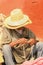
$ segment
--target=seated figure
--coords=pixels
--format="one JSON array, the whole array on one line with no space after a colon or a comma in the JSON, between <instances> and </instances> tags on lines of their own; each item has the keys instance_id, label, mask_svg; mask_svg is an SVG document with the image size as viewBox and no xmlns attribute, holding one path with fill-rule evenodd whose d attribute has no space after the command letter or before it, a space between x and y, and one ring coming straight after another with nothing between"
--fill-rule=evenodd
<instances>
[{"instance_id":1,"label":"seated figure","mask_svg":"<svg viewBox=\"0 0 43 65\"><path fill-rule=\"evenodd\" d=\"M23 14L23 12L21 11L21 9L14 9L13 11L11 11L10 16L5 19L5 21L4 21L4 26L3 27L2 43L3 43L2 51L3 51L3 54L5 59L5 63L6 65L15 65L15 64L20 64L23 63L24 61L26 61L26 60L30 60L32 57L35 57L34 59L36 58L35 54L36 55L37 52L37 58L43 56L43 54L42 54L43 50L41 46L43 46L42 42L37 42L35 34L29 29L28 28L24 27L25 25L30 24L32 23L28 16ZM31 48L33 46L33 48L31 52ZM41 43L39 44L39 43ZM40 51L40 50L42 50ZM41 51L42 51L42 52ZM41 52L41 53L40 52Z\"/></svg>"}]
</instances>

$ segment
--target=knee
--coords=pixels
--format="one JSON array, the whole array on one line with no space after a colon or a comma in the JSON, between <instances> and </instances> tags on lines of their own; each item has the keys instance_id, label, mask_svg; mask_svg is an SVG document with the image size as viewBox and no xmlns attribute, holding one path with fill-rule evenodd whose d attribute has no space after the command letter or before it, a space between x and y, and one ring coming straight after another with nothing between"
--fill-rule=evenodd
<instances>
[{"instance_id":1,"label":"knee","mask_svg":"<svg viewBox=\"0 0 43 65\"><path fill-rule=\"evenodd\" d=\"M7 49L11 46L8 45L3 45L3 49Z\"/></svg>"},{"instance_id":2,"label":"knee","mask_svg":"<svg viewBox=\"0 0 43 65\"><path fill-rule=\"evenodd\" d=\"M43 45L43 42L37 42L36 45L41 46L39 45Z\"/></svg>"},{"instance_id":3,"label":"knee","mask_svg":"<svg viewBox=\"0 0 43 65\"><path fill-rule=\"evenodd\" d=\"M39 48L39 47L43 47L43 42L38 42L37 44L36 42L36 47Z\"/></svg>"}]
</instances>

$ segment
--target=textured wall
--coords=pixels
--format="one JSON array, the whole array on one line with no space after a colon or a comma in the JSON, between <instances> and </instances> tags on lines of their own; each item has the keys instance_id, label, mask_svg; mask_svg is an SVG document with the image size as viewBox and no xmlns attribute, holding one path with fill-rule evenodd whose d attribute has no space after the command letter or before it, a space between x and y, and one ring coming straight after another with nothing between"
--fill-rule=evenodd
<instances>
[{"instance_id":1,"label":"textured wall","mask_svg":"<svg viewBox=\"0 0 43 65\"><path fill-rule=\"evenodd\" d=\"M43 0L0 0L0 12L3 12L4 14L9 15L9 13L12 9L17 8L21 8L25 14L27 14L29 16L33 23L31 25L25 26L31 29L39 38L43 40Z\"/></svg>"}]
</instances>

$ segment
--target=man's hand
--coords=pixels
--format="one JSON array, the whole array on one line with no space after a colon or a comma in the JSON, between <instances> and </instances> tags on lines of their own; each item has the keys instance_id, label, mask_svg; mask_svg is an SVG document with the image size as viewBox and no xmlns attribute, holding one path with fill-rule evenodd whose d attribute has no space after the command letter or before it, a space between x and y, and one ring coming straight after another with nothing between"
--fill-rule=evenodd
<instances>
[{"instance_id":1,"label":"man's hand","mask_svg":"<svg viewBox=\"0 0 43 65\"><path fill-rule=\"evenodd\" d=\"M29 44L31 45L31 46L35 44L36 43L35 39L32 39L32 38L29 40L25 38L21 38L15 41L16 42L11 42L10 45L12 47L16 45L17 44L26 44L24 43Z\"/></svg>"},{"instance_id":2,"label":"man's hand","mask_svg":"<svg viewBox=\"0 0 43 65\"><path fill-rule=\"evenodd\" d=\"M10 45L12 47L17 44L23 44L28 42L29 41L25 38L21 38L15 41L16 42L11 42Z\"/></svg>"},{"instance_id":3,"label":"man's hand","mask_svg":"<svg viewBox=\"0 0 43 65\"><path fill-rule=\"evenodd\" d=\"M36 42L36 40L31 38L28 42L28 44L32 45L31 46L35 44Z\"/></svg>"},{"instance_id":4,"label":"man's hand","mask_svg":"<svg viewBox=\"0 0 43 65\"><path fill-rule=\"evenodd\" d=\"M19 43L23 44L28 42L29 41L25 38L21 38L17 40L17 43Z\"/></svg>"}]
</instances>

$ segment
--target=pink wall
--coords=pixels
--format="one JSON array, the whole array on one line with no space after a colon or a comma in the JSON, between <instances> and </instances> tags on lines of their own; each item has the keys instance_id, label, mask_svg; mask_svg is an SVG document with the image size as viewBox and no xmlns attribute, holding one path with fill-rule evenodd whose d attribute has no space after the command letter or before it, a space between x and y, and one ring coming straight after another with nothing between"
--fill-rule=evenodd
<instances>
[{"instance_id":1,"label":"pink wall","mask_svg":"<svg viewBox=\"0 0 43 65\"><path fill-rule=\"evenodd\" d=\"M39 38L43 40L43 0L0 0L0 12L5 13L3 14L9 15L9 13L12 9L17 8L21 8L25 14L27 14L29 16L33 23L31 25L25 26L31 29Z\"/></svg>"}]
</instances>

